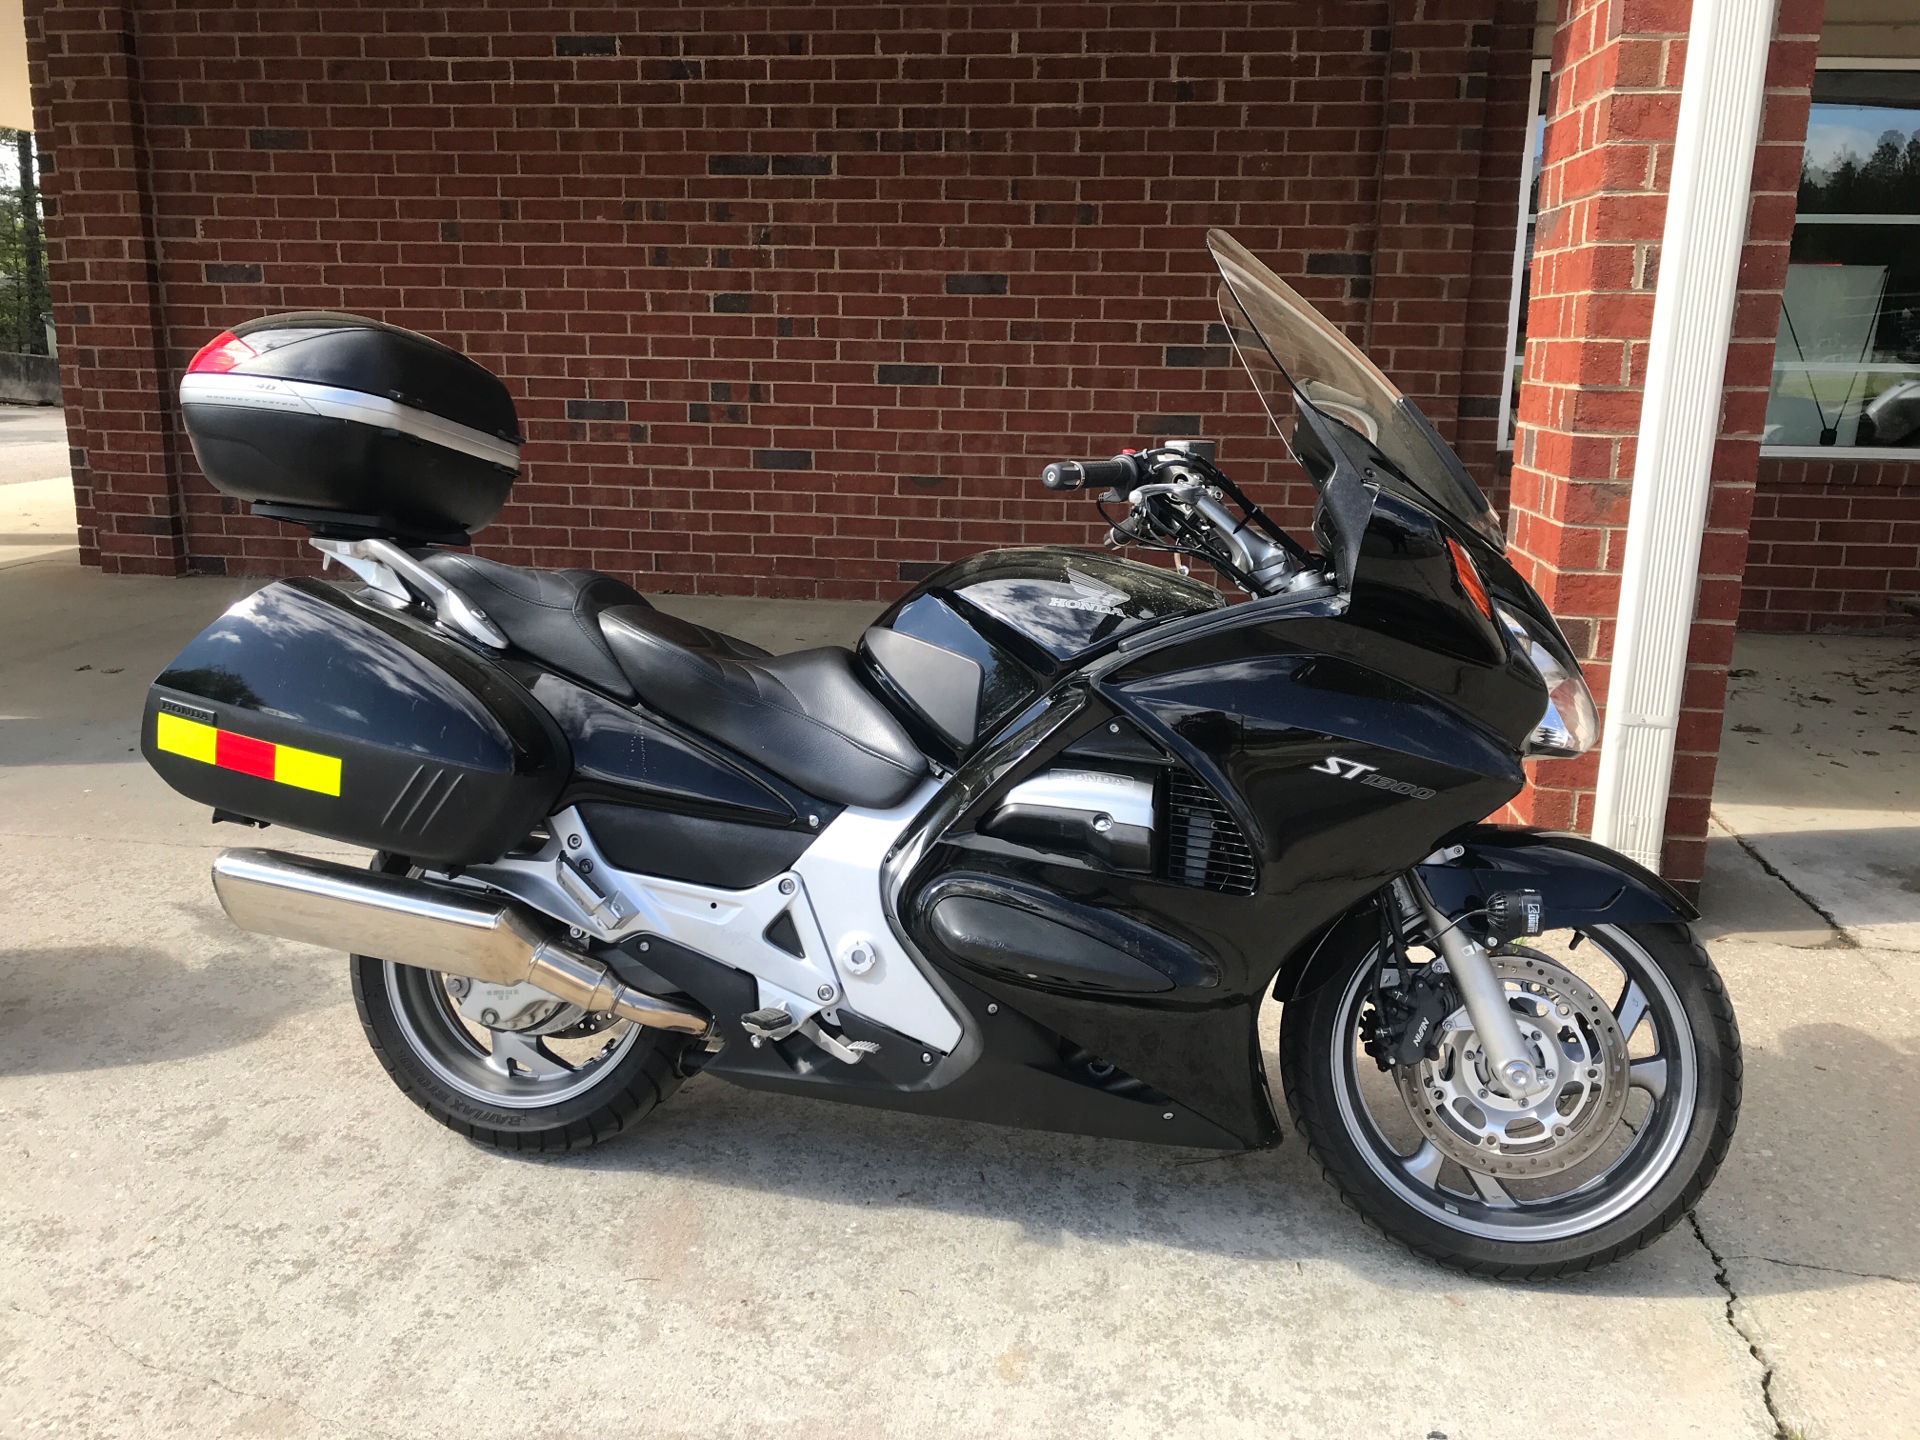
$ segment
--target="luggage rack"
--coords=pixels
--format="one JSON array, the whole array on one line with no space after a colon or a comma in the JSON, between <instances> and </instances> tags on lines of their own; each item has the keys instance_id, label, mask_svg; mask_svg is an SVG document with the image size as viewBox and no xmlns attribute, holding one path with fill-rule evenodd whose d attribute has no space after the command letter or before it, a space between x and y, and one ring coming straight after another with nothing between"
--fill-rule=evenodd
<instances>
[{"instance_id":1,"label":"luggage rack","mask_svg":"<svg viewBox=\"0 0 1920 1440\"><path fill-rule=\"evenodd\" d=\"M377 538L331 539L315 536L308 541L330 563L336 561L360 577L376 594L405 605L421 600L432 606L441 624L495 650L508 649L508 638L484 611L390 540Z\"/></svg>"}]
</instances>

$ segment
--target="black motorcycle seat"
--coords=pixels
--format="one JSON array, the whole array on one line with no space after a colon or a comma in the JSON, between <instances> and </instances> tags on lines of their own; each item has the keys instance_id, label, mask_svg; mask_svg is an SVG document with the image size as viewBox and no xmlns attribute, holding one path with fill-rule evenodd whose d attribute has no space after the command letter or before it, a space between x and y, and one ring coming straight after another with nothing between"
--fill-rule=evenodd
<instances>
[{"instance_id":1,"label":"black motorcycle seat","mask_svg":"<svg viewBox=\"0 0 1920 1440\"><path fill-rule=\"evenodd\" d=\"M437 551L423 558L424 565L489 615L515 646L551 668L629 701L637 697L623 669L616 663L598 622L600 613L611 606L651 609L646 599L626 583L604 573L585 569L546 571L518 567L455 552ZM719 651L740 658L765 658L767 651L703 627L694 627Z\"/></svg>"},{"instance_id":2,"label":"black motorcycle seat","mask_svg":"<svg viewBox=\"0 0 1920 1440\"><path fill-rule=\"evenodd\" d=\"M900 802L927 771L926 761L896 719L856 676L852 652L836 645L763 659L727 651L710 632L644 605L611 607L601 612L600 625L614 657L646 705L750 757L770 771L826 801L883 809Z\"/></svg>"}]
</instances>

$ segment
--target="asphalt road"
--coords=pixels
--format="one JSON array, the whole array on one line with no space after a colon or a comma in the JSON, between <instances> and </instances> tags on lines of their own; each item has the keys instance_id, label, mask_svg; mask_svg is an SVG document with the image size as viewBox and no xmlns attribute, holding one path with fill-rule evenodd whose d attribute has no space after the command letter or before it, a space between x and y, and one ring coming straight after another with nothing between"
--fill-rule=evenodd
<instances>
[{"instance_id":1,"label":"asphalt road","mask_svg":"<svg viewBox=\"0 0 1920 1440\"><path fill-rule=\"evenodd\" d=\"M393 1088L360 1037L341 955L237 933L214 903L206 868L222 844L248 842L162 786L133 751L146 680L247 582L100 577L57 550L0 568L0 1109L0 1435L426 1437L495 1434L801 1437L1472 1437L1556 1435L1894 1437L1920 1431L1920 1184L1915 1177L1920 979L1909 950L1854 946L1730 839L1714 856L1712 948L1738 1003L1747 1049L1747 1104L1732 1158L1692 1224L1597 1276L1531 1287L1467 1280L1406 1256L1343 1211L1294 1136L1276 1152L1231 1157L934 1121L757 1094L696 1078L636 1134L576 1157L527 1161L477 1149L428 1120ZM681 601L673 605L784 646L858 630L857 608Z\"/></svg>"}]
</instances>

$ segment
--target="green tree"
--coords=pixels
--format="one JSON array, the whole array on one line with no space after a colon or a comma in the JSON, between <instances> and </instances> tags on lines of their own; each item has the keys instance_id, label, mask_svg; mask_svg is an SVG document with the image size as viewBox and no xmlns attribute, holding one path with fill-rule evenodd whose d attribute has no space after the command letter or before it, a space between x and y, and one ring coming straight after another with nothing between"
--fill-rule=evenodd
<instances>
[{"instance_id":1,"label":"green tree","mask_svg":"<svg viewBox=\"0 0 1920 1440\"><path fill-rule=\"evenodd\" d=\"M16 162L10 184L0 186L0 349L43 355L49 353L43 317L50 308L42 234L42 220L32 133L0 128L0 156L10 149Z\"/></svg>"}]
</instances>

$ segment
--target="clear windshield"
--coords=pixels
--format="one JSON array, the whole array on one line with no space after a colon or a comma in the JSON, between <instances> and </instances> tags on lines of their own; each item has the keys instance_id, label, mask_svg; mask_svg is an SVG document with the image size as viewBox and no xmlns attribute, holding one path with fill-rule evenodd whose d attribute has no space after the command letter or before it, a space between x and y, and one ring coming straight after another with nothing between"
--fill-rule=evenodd
<instances>
[{"instance_id":1,"label":"clear windshield","mask_svg":"<svg viewBox=\"0 0 1920 1440\"><path fill-rule=\"evenodd\" d=\"M1271 418L1310 474L1314 473L1295 445L1296 405L1302 402L1367 439L1399 474L1380 478L1405 483L1416 500L1435 507L1505 548L1499 525L1482 493L1432 426L1371 361L1309 303L1224 231L1210 230L1206 241L1224 282L1219 295L1220 308L1236 350Z\"/></svg>"}]
</instances>

